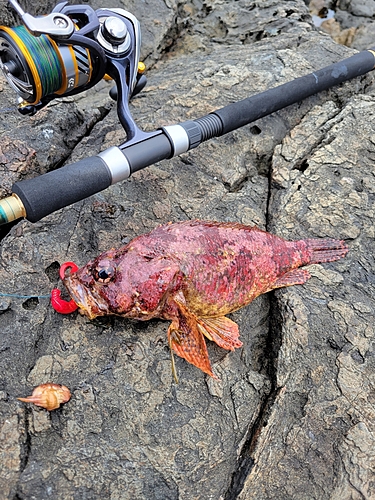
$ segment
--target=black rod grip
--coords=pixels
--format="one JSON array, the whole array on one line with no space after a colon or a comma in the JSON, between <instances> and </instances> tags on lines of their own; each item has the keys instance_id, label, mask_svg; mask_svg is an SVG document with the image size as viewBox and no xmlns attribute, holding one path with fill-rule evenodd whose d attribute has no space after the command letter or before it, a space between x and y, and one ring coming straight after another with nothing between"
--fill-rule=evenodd
<instances>
[{"instance_id":1,"label":"black rod grip","mask_svg":"<svg viewBox=\"0 0 375 500\"><path fill-rule=\"evenodd\" d=\"M261 118L322 91L330 88L343 82L364 74L375 68L375 52L372 50L365 50L354 55L340 62L328 66L304 76L297 78L292 81L237 102L228 105L212 113L220 118L223 125L221 135L228 133Z\"/></svg>"},{"instance_id":2,"label":"black rod grip","mask_svg":"<svg viewBox=\"0 0 375 500\"><path fill-rule=\"evenodd\" d=\"M74 164L70 164L37 177L18 182L13 185L12 190L21 199L26 211L26 219L31 222L35 222L59 209L72 204L105 189L111 185L112 179L110 171L102 158L98 156L93 156L82 160Z\"/></svg>"}]
</instances>

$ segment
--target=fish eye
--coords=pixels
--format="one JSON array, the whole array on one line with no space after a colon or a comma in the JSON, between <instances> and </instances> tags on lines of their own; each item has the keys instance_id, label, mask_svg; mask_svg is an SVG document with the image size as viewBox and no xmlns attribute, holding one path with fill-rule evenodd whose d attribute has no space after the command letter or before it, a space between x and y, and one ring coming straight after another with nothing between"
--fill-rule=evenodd
<instances>
[{"instance_id":1,"label":"fish eye","mask_svg":"<svg viewBox=\"0 0 375 500\"><path fill-rule=\"evenodd\" d=\"M113 267L109 266L105 267L97 268L96 269L94 273L94 279L99 282L102 283L107 283L113 280L115 276L115 271Z\"/></svg>"}]
</instances>

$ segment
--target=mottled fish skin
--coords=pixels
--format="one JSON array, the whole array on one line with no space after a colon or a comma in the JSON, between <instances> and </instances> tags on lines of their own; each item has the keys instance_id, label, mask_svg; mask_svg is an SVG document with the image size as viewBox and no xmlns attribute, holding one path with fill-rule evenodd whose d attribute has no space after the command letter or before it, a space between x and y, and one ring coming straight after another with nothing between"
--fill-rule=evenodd
<instances>
[{"instance_id":1,"label":"mottled fish skin","mask_svg":"<svg viewBox=\"0 0 375 500\"><path fill-rule=\"evenodd\" d=\"M308 271L299 267L310 264L334 261L344 257L349 249L344 241L329 239L311 239L288 241L254 227L245 226L237 223L222 223L206 221L187 221L159 226L150 233L137 237L124 247L107 251L64 280L65 285L82 312L92 319L97 316L113 314L145 321L155 317L172 320L168 333L169 344L176 353L213 377L203 334L225 349L233 350L241 345L237 324L224 316L246 305L258 296L276 288L305 283L310 277Z\"/></svg>"}]
</instances>

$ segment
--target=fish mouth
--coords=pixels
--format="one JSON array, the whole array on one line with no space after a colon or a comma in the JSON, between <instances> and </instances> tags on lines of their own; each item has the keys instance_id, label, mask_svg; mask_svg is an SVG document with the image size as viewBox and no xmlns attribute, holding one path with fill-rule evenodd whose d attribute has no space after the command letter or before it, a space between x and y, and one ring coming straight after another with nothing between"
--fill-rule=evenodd
<instances>
[{"instance_id":1,"label":"fish mouth","mask_svg":"<svg viewBox=\"0 0 375 500\"><path fill-rule=\"evenodd\" d=\"M76 276L73 274L63 280L63 282L69 293L73 301L77 304L80 313L87 316L90 320L96 318L96 317L110 314L107 303L95 290L91 290L84 286Z\"/></svg>"}]
</instances>

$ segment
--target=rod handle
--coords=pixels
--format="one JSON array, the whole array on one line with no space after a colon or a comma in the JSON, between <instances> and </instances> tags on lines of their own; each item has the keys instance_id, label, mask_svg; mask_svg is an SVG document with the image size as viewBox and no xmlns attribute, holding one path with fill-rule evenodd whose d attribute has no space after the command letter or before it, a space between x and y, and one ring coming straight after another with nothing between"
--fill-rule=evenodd
<instances>
[{"instance_id":1,"label":"rod handle","mask_svg":"<svg viewBox=\"0 0 375 500\"><path fill-rule=\"evenodd\" d=\"M103 159L97 155L57 169L37 177L15 183L12 188L13 196L0 201L0 205L4 210L4 205L8 204L11 198L13 205L18 204L19 208L14 214L6 215L0 223L5 223L23 217L32 222L38 221L47 215L90 196L108 187L112 181L111 173Z\"/></svg>"},{"instance_id":2,"label":"rod handle","mask_svg":"<svg viewBox=\"0 0 375 500\"><path fill-rule=\"evenodd\" d=\"M142 141L133 143L125 143L119 147L111 147L95 156L83 159L75 163L67 165L37 177L17 182L12 187L13 195L0 201L0 225L24 217L31 222L36 222L48 215L64 207L71 205L103 190L113 184L128 178L134 172L162 160L173 156L173 138L169 138L162 130L151 133L144 133ZM188 140L186 146L182 151L188 151Z\"/></svg>"}]
</instances>

